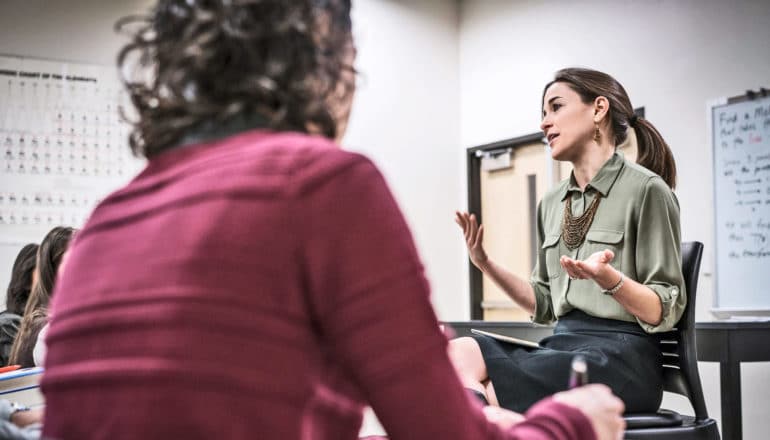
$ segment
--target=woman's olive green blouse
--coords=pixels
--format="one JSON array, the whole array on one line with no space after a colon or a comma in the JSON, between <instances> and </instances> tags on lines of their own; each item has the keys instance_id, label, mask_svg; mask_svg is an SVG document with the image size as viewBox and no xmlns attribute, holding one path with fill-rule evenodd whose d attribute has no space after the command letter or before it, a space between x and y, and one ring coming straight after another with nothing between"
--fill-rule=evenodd
<instances>
[{"instance_id":1,"label":"woman's olive green blouse","mask_svg":"<svg viewBox=\"0 0 770 440\"><path fill-rule=\"evenodd\" d=\"M679 204L673 192L659 176L636 164L626 161L620 153L615 153L604 165L582 192L572 176L546 194L538 207L537 228L539 247L536 264L530 281L535 291L536 305L533 321L540 323L549 323L573 309L579 309L594 316L632 322L637 321L645 331L652 333L671 330L682 315L686 304L686 295L681 266ZM594 252L611 249L616 254L610 264L628 277L652 289L662 300L663 318L659 325L654 326L644 322L629 313L611 296L602 293L602 289L592 280L571 280L558 261L563 254L575 259L585 259ZM580 215L593 199L598 191L603 197L584 241L579 248L570 251L561 240L561 226L566 197L572 197L572 215Z\"/></svg>"}]
</instances>

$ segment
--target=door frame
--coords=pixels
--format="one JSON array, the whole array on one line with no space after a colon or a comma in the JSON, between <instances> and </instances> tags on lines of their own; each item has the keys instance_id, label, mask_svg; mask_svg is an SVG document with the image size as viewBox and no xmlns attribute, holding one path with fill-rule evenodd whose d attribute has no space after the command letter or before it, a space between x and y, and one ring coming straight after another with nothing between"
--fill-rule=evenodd
<instances>
[{"instance_id":1,"label":"door frame","mask_svg":"<svg viewBox=\"0 0 770 440\"><path fill-rule=\"evenodd\" d=\"M517 148L528 146L534 142L543 141L544 137L542 131L530 134L469 148L466 150L468 201L468 211L475 214L479 223L482 224L483 220L481 214L481 161L485 153L493 154L498 150L502 153L511 148L513 154ZM472 320L483 320L482 302L483 298L483 273L469 261L470 307Z\"/></svg>"}]
</instances>

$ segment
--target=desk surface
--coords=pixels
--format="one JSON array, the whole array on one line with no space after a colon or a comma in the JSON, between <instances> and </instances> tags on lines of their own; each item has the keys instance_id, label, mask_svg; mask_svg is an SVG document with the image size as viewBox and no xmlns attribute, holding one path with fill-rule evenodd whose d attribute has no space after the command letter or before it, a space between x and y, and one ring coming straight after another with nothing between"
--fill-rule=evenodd
<instances>
[{"instance_id":1,"label":"desk surface","mask_svg":"<svg viewBox=\"0 0 770 440\"><path fill-rule=\"evenodd\" d=\"M770 329L770 321L729 321L710 321L696 322L696 329L723 329L727 330L734 329L753 329L757 328L762 329Z\"/></svg>"},{"instance_id":2,"label":"desk surface","mask_svg":"<svg viewBox=\"0 0 770 440\"><path fill-rule=\"evenodd\" d=\"M770 329L770 322L736 321L714 321L710 322L696 322L696 334L697 356L699 361L716 362L770 362L770 346L767 342Z\"/></svg>"}]
</instances>

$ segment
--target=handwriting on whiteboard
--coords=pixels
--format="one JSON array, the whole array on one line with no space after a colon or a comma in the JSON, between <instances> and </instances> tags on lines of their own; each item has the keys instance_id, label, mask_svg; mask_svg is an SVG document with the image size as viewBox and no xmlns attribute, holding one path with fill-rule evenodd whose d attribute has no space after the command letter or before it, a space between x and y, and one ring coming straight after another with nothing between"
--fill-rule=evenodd
<instances>
[{"instance_id":1,"label":"handwriting on whiteboard","mask_svg":"<svg viewBox=\"0 0 770 440\"><path fill-rule=\"evenodd\" d=\"M716 114L714 131L715 143L721 150L714 158L722 163L717 163L715 179L721 180L722 192L715 195L725 199L716 201L719 208L717 218L726 235L727 245L725 250L729 259L770 259L770 186L770 103L763 102L747 106L737 110L733 107L727 107Z\"/></svg>"}]
</instances>

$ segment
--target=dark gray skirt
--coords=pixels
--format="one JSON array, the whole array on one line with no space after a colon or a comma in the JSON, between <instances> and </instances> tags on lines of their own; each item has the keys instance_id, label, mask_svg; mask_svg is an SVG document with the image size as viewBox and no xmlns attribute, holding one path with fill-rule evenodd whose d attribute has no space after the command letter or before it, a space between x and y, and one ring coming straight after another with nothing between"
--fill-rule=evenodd
<instances>
[{"instance_id":1,"label":"dark gray skirt","mask_svg":"<svg viewBox=\"0 0 770 440\"><path fill-rule=\"evenodd\" d=\"M473 336L480 346L490 379L501 407L522 413L539 400L556 392L567 389L571 363L575 354L582 354L588 363L588 383L604 383L625 402L627 412L654 412L659 408L662 397L662 356L656 336L648 334L636 323L594 317L578 310L573 310L559 319L553 334L539 342L542 348L530 349L478 335Z\"/></svg>"}]
</instances>

